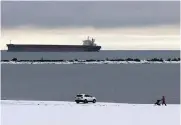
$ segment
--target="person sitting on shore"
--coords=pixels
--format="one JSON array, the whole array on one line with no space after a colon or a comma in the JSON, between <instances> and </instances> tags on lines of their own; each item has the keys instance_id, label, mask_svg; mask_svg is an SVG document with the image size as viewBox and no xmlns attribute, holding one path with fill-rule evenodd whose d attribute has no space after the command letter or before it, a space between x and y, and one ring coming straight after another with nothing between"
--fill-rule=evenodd
<instances>
[{"instance_id":1,"label":"person sitting on shore","mask_svg":"<svg viewBox=\"0 0 181 125\"><path fill-rule=\"evenodd\" d=\"M155 104L155 105L159 105L160 107L160 101L162 100L157 100Z\"/></svg>"}]
</instances>

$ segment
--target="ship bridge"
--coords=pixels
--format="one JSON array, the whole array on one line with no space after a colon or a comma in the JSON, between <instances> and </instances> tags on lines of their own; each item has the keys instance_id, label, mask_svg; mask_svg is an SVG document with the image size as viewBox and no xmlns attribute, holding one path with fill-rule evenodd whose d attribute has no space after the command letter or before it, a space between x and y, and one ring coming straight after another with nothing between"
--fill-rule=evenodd
<instances>
[{"instance_id":1,"label":"ship bridge","mask_svg":"<svg viewBox=\"0 0 181 125\"><path fill-rule=\"evenodd\" d=\"M83 45L90 46L97 46L95 43L95 39L92 38L91 41L88 36L87 40L83 40Z\"/></svg>"}]
</instances>

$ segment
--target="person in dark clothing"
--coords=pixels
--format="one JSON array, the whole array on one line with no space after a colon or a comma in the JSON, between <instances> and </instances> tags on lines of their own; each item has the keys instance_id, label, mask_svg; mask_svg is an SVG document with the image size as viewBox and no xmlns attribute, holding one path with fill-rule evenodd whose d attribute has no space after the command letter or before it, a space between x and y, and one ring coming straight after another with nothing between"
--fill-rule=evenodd
<instances>
[{"instance_id":1,"label":"person in dark clothing","mask_svg":"<svg viewBox=\"0 0 181 125\"><path fill-rule=\"evenodd\" d=\"M162 99L162 105L165 105L166 107L166 103L165 98L163 95L161 101Z\"/></svg>"},{"instance_id":2,"label":"person in dark clothing","mask_svg":"<svg viewBox=\"0 0 181 125\"><path fill-rule=\"evenodd\" d=\"M160 107L160 101L162 100L157 100L155 104L155 105L159 105Z\"/></svg>"}]
</instances>

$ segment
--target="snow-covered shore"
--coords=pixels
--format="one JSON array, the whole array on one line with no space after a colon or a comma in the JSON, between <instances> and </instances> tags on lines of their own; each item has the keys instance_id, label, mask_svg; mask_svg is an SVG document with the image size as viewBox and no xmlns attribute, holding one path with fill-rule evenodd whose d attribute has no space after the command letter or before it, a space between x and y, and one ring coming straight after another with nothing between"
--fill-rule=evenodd
<instances>
[{"instance_id":1,"label":"snow-covered shore","mask_svg":"<svg viewBox=\"0 0 181 125\"><path fill-rule=\"evenodd\" d=\"M1 120L2 125L94 125L151 125L179 125L180 113L180 105L168 104L168 106L155 106L151 104L131 104L109 103L102 103L98 102L95 104L90 103L88 104L76 104L75 102L41 101L27 101L5 100L1 100Z\"/></svg>"}]
</instances>

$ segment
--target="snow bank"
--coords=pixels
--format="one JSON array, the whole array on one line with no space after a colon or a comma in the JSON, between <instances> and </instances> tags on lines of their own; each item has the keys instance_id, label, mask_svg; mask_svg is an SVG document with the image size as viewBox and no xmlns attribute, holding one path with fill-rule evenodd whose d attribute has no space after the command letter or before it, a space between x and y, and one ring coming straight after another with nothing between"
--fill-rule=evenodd
<instances>
[{"instance_id":1,"label":"snow bank","mask_svg":"<svg viewBox=\"0 0 181 125\"><path fill-rule=\"evenodd\" d=\"M5 100L1 100L1 111L2 125L94 125L151 125L179 125L179 112L180 106L178 105L158 106L154 106L150 104L127 104L105 103L101 103L91 104L93 103L85 104L77 104L73 102L66 102L44 101L21 101Z\"/></svg>"}]
</instances>

